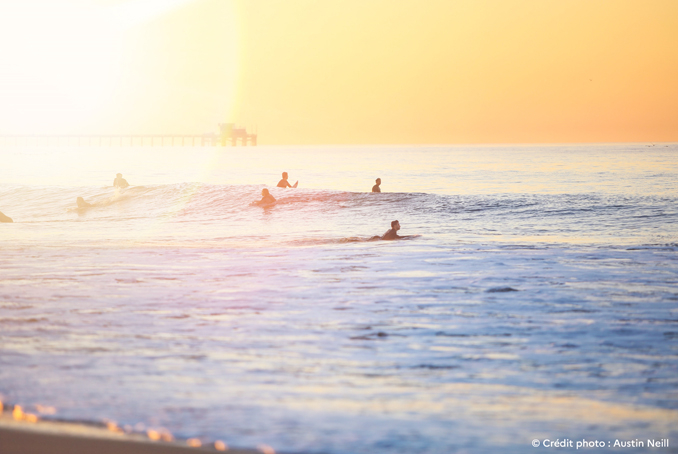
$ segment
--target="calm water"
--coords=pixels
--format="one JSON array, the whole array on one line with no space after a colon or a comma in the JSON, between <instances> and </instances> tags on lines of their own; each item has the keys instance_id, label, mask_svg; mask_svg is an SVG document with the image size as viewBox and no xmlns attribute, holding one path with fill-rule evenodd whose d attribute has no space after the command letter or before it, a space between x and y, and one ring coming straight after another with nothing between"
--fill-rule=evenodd
<instances>
[{"instance_id":1,"label":"calm water","mask_svg":"<svg viewBox=\"0 0 678 454\"><path fill-rule=\"evenodd\" d=\"M359 453L527 452L533 439L644 440L663 437L678 442L678 144L625 144L586 146L448 147L156 148L1 147L0 210L16 222L0 225L0 393L5 402L55 407L54 418L101 421L107 419L136 431L163 427L182 438L221 439L233 446L252 447L266 443L279 451L340 454ZM402 242L363 241L384 232L395 218L403 225L402 234L421 234L419 238ZM268 186L279 203L267 209L249 205ZM296 191L272 188L284 170L301 183ZM134 186L116 193L110 185L118 171ZM89 210L75 210L78 195L95 205ZM383 179L382 194L367 193L378 176Z\"/></svg>"}]
</instances>

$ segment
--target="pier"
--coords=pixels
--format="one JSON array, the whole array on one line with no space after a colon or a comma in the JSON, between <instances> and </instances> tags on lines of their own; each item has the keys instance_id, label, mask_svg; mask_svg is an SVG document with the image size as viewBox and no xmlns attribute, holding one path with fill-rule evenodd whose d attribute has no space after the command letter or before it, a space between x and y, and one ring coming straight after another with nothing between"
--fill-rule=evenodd
<instances>
[{"instance_id":1,"label":"pier","mask_svg":"<svg viewBox=\"0 0 678 454\"><path fill-rule=\"evenodd\" d=\"M257 133L248 133L245 128L236 128L234 123L220 123L219 128L219 133L191 134L51 134L47 135L35 134L20 134L0 135L0 146L12 145L17 146L238 146L257 145Z\"/></svg>"}]
</instances>

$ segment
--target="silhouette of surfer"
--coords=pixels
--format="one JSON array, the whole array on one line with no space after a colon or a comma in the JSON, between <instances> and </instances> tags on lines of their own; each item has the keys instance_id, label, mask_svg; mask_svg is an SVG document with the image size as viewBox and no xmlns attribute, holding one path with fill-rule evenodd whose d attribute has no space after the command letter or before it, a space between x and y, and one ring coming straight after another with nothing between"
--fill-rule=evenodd
<instances>
[{"instance_id":1,"label":"silhouette of surfer","mask_svg":"<svg viewBox=\"0 0 678 454\"><path fill-rule=\"evenodd\" d=\"M76 201L78 208L88 208L92 207L92 205L84 200L82 197L77 197Z\"/></svg>"},{"instance_id":2,"label":"silhouette of surfer","mask_svg":"<svg viewBox=\"0 0 678 454\"><path fill-rule=\"evenodd\" d=\"M409 235L401 236L397 234L397 231L401 229L401 227L398 220L396 220L391 222L391 228L384 235L379 238L382 240L389 240L404 239L415 238L421 235ZM378 238L380 237L375 237Z\"/></svg>"},{"instance_id":3,"label":"silhouette of surfer","mask_svg":"<svg viewBox=\"0 0 678 454\"><path fill-rule=\"evenodd\" d=\"M267 188L263 188L261 192L263 198L259 201L254 202L255 205L270 205L276 202L276 199L272 196Z\"/></svg>"},{"instance_id":4,"label":"silhouette of surfer","mask_svg":"<svg viewBox=\"0 0 678 454\"><path fill-rule=\"evenodd\" d=\"M378 178L375 180L376 184L372 187L372 192L375 193L379 193L381 192L380 188L381 180L382 179Z\"/></svg>"},{"instance_id":5,"label":"silhouette of surfer","mask_svg":"<svg viewBox=\"0 0 678 454\"><path fill-rule=\"evenodd\" d=\"M114 187L121 188L127 188L130 184L123 178L121 173L118 173L115 178L113 184Z\"/></svg>"},{"instance_id":6,"label":"silhouette of surfer","mask_svg":"<svg viewBox=\"0 0 678 454\"><path fill-rule=\"evenodd\" d=\"M278 182L277 187L284 188L297 188L298 182L297 180L294 185L290 185L288 181L288 173L283 171L282 175L282 179Z\"/></svg>"},{"instance_id":7,"label":"silhouette of surfer","mask_svg":"<svg viewBox=\"0 0 678 454\"><path fill-rule=\"evenodd\" d=\"M5 223L13 223L13 219L0 212L0 222Z\"/></svg>"}]
</instances>

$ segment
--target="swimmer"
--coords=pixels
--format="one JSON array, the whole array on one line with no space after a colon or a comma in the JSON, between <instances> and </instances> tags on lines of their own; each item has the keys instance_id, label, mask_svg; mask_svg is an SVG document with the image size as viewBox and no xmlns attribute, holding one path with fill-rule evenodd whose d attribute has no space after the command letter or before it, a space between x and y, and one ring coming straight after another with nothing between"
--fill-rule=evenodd
<instances>
[{"instance_id":1,"label":"swimmer","mask_svg":"<svg viewBox=\"0 0 678 454\"><path fill-rule=\"evenodd\" d=\"M261 192L263 198L259 201L253 203L259 205L268 205L272 204L276 202L276 199L272 196L267 188L263 188Z\"/></svg>"},{"instance_id":2,"label":"swimmer","mask_svg":"<svg viewBox=\"0 0 678 454\"><path fill-rule=\"evenodd\" d=\"M282 175L282 179L278 182L277 187L284 188L297 188L298 182L297 180L294 185L290 185L288 181L288 173L283 171Z\"/></svg>"},{"instance_id":3,"label":"swimmer","mask_svg":"<svg viewBox=\"0 0 678 454\"><path fill-rule=\"evenodd\" d=\"M119 172L114 180L113 185L115 187L124 188L128 188L129 184L126 180L122 178L122 174L120 173Z\"/></svg>"},{"instance_id":4,"label":"swimmer","mask_svg":"<svg viewBox=\"0 0 678 454\"><path fill-rule=\"evenodd\" d=\"M13 219L0 212L0 222L5 223L13 223Z\"/></svg>"},{"instance_id":5,"label":"swimmer","mask_svg":"<svg viewBox=\"0 0 678 454\"><path fill-rule=\"evenodd\" d=\"M76 201L78 208L87 208L92 207L92 205L84 200L82 197L77 197Z\"/></svg>"},{"instance_id":6,"label":"swimmer","mask_svg":"<svg viewBox=\"0 0 678 454\"><path fill-rule=\"evenodd\" d=\"M375 180L376 184L372 187L372 192L375 193L379 193L381 192L380 188L381 180L382 179L378 178Z\"/></svg>"},{"instance_id":7,"label":"swimmer","mask_svg":"<svg viewBox=\"0 0 678 454\"><path fill-rule=\"evenodd\" d=\"M411 235L401 236L396 233L401 228L399 223L400 222L396 220L391 222L391 228L380 238L383 240L389 240L404 239L415 238L421 235Z\"/></svg>"}]
</instances>

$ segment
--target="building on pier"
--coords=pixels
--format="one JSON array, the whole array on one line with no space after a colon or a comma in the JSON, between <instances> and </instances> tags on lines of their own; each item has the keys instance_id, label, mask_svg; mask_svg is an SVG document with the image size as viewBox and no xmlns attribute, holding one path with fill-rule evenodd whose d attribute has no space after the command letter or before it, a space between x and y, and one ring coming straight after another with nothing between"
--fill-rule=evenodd
<instances>
[{"instance_id":1,"label":"building on pier","mask_svg":"<svg viewBox=\"0 0 678 454\"><path fill-rule=\"evenodd\" d=\"M229 140L232 146L236 146L239 139L243 146L247 146L249 141L253 146L257 146L257 134L248 134L245 128L236 128L234 123L219 123L220 131L220 141L222 146L225 146Z\"/></svg>"}]
</instances>

